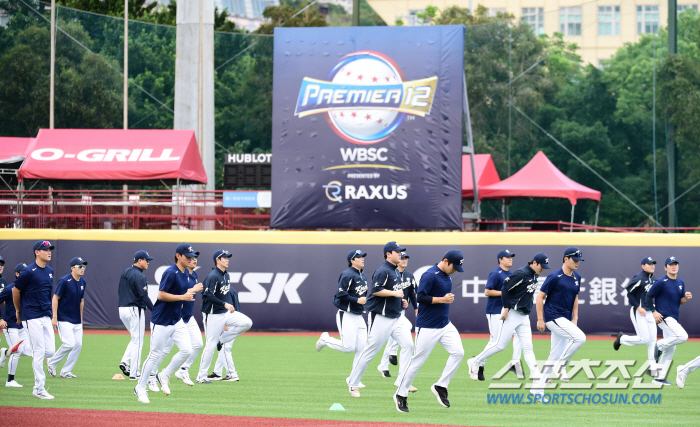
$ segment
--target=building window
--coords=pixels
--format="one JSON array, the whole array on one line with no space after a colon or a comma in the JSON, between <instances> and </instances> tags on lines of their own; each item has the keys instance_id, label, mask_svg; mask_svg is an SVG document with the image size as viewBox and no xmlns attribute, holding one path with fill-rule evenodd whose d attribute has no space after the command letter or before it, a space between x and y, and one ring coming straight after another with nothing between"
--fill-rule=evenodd
<instances>
[{"instance_id":1,"label":"building window","mask_svg":"<svg viewBox=\"0 0 700 427\"><path fill-rule=\"evenodd\" d=\"M487 15L490 17L496 17L498 13L502 13L504 14L506 13L506 9L504 8L488 8L488 9Z\"/></svg>"},{"instance_id":2,"label":"building window","mask_svg":"<svg viewBox=\"0 0 700 427\"><path fill-rule=\"evenodd\" d=\"M697 11L698 11L698 6L696 5L678 5L677 8L677 13L679 14L687 10L691 9Z\"/></svg>"},{"instance_id":3,"label":"building window","mask_svg":"<svg viewBox=\"0 0 700 427\"><path fill-rule=\"evenodd\" d=\"M244 16L246 15L245 4L245 0L232 0L232 9L230 10L231 14L239 16Z\"/></svg>"},{"instance_id":4,"label":"building window","mask_svg":"<svg viewBox=\"0 0 700 427\"><path fill-rule=\"evenodd\" d=\"M259 19L262 18L262 14L266 7L275 6L275 2L274 1L266 0L252 0L253 9L253 13L254 17Z\"/></svg>"},{"instance_id":5,"label":"building window","mask_svg":"<svg viewBox=\"0 0 700 427\"><path fill-rule=\"evenodd\" d=\"M599 36L620 36L620 6L603 6L598 8L598 30Z\"/></svg>"},{"instance_id":6,"label":"building window","mask_svg":"<svg viewBox=\"0 0 700 427\"><path fill-rule=\"evenodd\" d=\"M536 35L540 35L544 34L544 15L543 8L522 8L522 21L528 23L533 29Z\"/></svg>"},{"instance_id":7,"label":"building window","mask_svg":"<svg viewBox=\"0 0 700 427\"><path fill-rule=\"evenodd\" d=\"M581 36L582 11L582 7L564 7L560 9L560 32L567 36Z\"/></svg>"},{"instance_id":8,"label":"building window","mask_svg":"<svg viewBox=\"0 0 700 427\"><path fill-rule=\"evenodd\" d=\"M637 6L637 34L654 34L658 32L659 26L659 9L658 5L646 5L642 6Z\"/></svg>"}]
</instances>

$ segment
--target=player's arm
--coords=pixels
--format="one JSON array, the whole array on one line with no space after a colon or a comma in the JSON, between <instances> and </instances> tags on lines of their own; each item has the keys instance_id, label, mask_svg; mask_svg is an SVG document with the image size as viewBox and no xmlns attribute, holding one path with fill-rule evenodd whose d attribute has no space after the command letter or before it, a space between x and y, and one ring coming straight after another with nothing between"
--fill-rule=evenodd
<instances>
[{"instance_id":1,"label":"player's arm","mask_svg":"<svg viewBox=\"0 0 700 427\"><path fill-rule=\"evenodd\" d=\"M394 297L403 298L403 291L401 290L395 291L384 288L389 281L388 272L384 271L374 279L375 285L374 289L381 289L371 294L378 297ZM383 283L380 286L379 283Z\"/></svg>"},{"instance_id":2,"label":"player's arm","mask_svg":"<svg viewBox=\"0 0 700 427\"><path fill-rule=\"evenodd\" d=\"M57 322L58 304L59 300L61 297L56 294L54 294L52 298L52 309L53 313L51 322L54 329L57 329Z\"/></svg>"},{"instance_id":3,"label":"player's arm","mask_svg":"<svg viewBox=\"0 0 700 427\"><path fill-rule=\"evenodd\" d=\"M80 309L81 325L83 322L83 318L84 302L84 298L82 298L81 301L80 305Z\"/></svg>"},{"instance_id":4,"label":"player's arm","mask_svg":"<svg viewBox=\"0 0 700 427\"><path fill-rule=\"evenodd\" d=\"M682 305L686 303L691 299L692 299L692 295L691 292L684 292L684 297L681 298L680 303ZM685 287L683 284L683 291L685 291Z\"/></svg>"},{"instance_id":5,"label":"player's arm","mask_svg":"<svg viewBox=\"0 0 700 427\"><path fill-rule=\"evenodd\" d=\"M635 281L636 277L633 278L633 282L629 284L626 288L627 292L627 297L630 305L636 310L641 307L641 303L636 295L641 289L641 284L639 279Z\"/></svg>"},{"instance_id":6,"label":"player's arm","mask_svg":"<svg viewBox=\"0 0 700 427\"><path fill-rule=\"evenodd\" d=\"M572 323L576 325L577 324L578 316L578 310L579 306L578 295L576 295L573 306L572 311Z\"/></svg>"},{"instance_id":7,"label":"player's arm","mask_svg":"<svg viewBox=\"0 0 700 427\"><path fill-rule=\"evenodd\" d=\"M12 290L12 292L13 302L16 308L16 313L17 323L21 325L21 314L20 297L20 293L21 291L15 286Z\"/></svg>"},{"instance_id":8,"label":"player's arm","mask_svg":"<svg viewBox=\"0 0 700 427\"><path fill-rule=\"evenodd\" d=\"M353 279L352 275L341 274L339 278L338 285L338 290L336 293L337 298L343 303L347 304L351 302L362 304L366 303L366 297L360 297L364 302L359 302L360 298L349 295L349 290L352 283Z\"/></svg>"},{"instance_id":9,"label":"player's arm","mask_svg":"<svg viewBox=\"0 0 700 427\"><path fill-rule=\"evenodd\" d=\"M203 287L202 291L203 298L206 297L208 302L215 306L219 308L223 308L233 313L233 306L220 299L215 295L219 285L219 281L218 278L213 276L213 274L206 277L203 283Z\"/></svg>"},{"instance_id":10,"label":"player's arm","mask_svg":"<svg viewBox=\"0 0 700 427\"><path fill-rule=\"evenodd\" d=\"M652 285L647 294L646 298L647 306L650 307L654 318L657 324L663 322L663 315L656 310L655 303L655 298L658 294L660 290L663 285L663 282L659 280Z\"/></svg>"},{"instance_id":11,"label":"player's arm","mask_svg":"<svg viewBox=\"0 0 700 427\"><path fill-rule=\"evenodd\" d=\"M454 300L454 295L451 293L446 294L445 296L439 297L430 296L429 293L432 289L434 280L435 280L433 275L423 274L418 289L417 298L418 304L451 304Z\"/></svg>"},{"instance_id":12,"label":"player's arm","mask_svg":"<svg viewBox=\"0 0 700 427\"><path fill-rule=\"evenodd\" d=\"M492 272L489 276L485 287L485 293L484 291L485 296L490 297L500 297L502 294L502 292L494 289L498 276Z\"/></svg>"},{"instance_id":13,"label":"player's arm","mask_svg":"<svg viewBox=\"0 0 700 427\"><path fill-rule=\"evenodd\" d=\"M543 332L545 329L544 315L543 313L544 299L547 295L546 293L540 290L537 296L536 301L536 308L538 321L537 322L537 330Z\"/></svg>"},{"instance_id":14,"label":"player's arm","mask_svg":"<svg viewBox=\"0 0 700 427\"><path fill-rule=\"evenodd\" d=\"M129 286L131 286L134 293L136 295L141 299L150 312L153 308L153 304L148 295L148 290L147 279L143 274L139 274L139 275L132 278L128 278Z\"/></svg>"}]
</instances>

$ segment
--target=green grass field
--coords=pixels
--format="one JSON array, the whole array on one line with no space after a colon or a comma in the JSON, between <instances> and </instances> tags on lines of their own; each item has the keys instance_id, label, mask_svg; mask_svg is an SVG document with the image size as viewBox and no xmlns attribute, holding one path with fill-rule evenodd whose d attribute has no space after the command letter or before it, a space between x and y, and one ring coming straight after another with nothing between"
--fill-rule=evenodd
<instances>
[{"instance_id":1,"label":"green grass field","mask_svg":"<svg viewBox=\"0 0 700 427\"><path fill-rule=\"evenodd\" d=\"M466 359L482 350L487 340L479 339L463 339L466 357L449 387L451 409L441 407L429 389L442 372L448 354L438 345L413 382L420 392L409 395L410 414L401 414L396 411L392 398L397 367L391 366L392 378L382 378L376 369L378 357L371 363L363 379L364 388L360 399L351 398L344 382L351 368L352 356L327 349L318 354L313 347L317 338L292 336L241 336L233 345L234 359L241 381L189 387L173 377L171 384L172 396L149 392L150 405L139 404L133 393L134 381L111 381L112 376L119 372L118 365L129 338L125 335L85 335L83 349L74 372L79 378L74 380L48 377L47 388L57 399L45 402L31 396L33 378L30 358L21 358L16 378L25 388L15 389L0 387L0 405L210 414L248 416L467 425L539 426L544 425L619 425L632 422L645 424L652 421L665 425L697 425L700 418L700 372L689 376L684 390L680 390L674 385L660 390L568 390L567 393L596 393L612 392L632 395L636 393L662 393L662 403L654 405L567 404L549 405L496 405L487 403L487 394L499 391L488 390L489 382L474 382L468 378ZM618 353L612 349L611 341L588 340L574 359L646 359L644 347L622 347ZM676 351L675 360L683 364L700 354L700 342L682 344ZM488 361L487 379L506 363L511 353L511 346ZM549 340L534 340L535 352L539 359L547 357ZM346 411L328 411L332 403L342 403ZM668 378L675 384L675 363ZM199 359L189 372L195 377ZM593 370L599 375L605 370L604 366ZM7 372L6 367L0 371L4 382ZM524 388L514 392L528 393ZM512 373L505 378L516 379Z\"/></svg>"}]
</instances>

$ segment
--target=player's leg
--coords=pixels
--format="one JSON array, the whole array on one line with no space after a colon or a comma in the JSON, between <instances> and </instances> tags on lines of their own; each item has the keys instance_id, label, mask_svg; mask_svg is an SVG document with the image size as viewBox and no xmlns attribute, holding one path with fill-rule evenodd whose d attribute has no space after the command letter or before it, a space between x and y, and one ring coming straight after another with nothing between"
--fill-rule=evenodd
<instances>
[{"instance_id":1,"label":"player's leg","mask_svg":"<svg viewBox=\"0 0 700 427\"><path fill-rule=\"evenodd\" d=\"M628 346L642 345L648 343L648 330L646 326L646 319L640 315L638 311L634 307L630 307L630 317L636 333L634 336L628 335L622 335L620 338L620 344Z\"/></svg>"},{"instance_id":2,"label":"player's leg","mask_svg":"<svg viewBox=\"0 0 700 427\"><path fill-rule=\"evenodd\" d=\"M165 356L164 349L175 329L175 325L167 325L169 326L151 324L150 350L141 370L141 375L138 381L138 387L142 387L145 391L149 379L149 375L157 373L157 369Z\"/></svg>"},{"instance_id":3,"label":"player's leg","mask_svg":"<svg viewBox=\"0 0 700 427\"><path fill-rule=\"evenodd\" d=\"M43 364L45 355L43 327L40 318L22 321L24 327L27 331L27 338L30 344L33 359L32 364L35 380L33 389L33 393L36 394L44 391L45 387L45 374L43 368Z\"/></svg>"},{"instance_id":4,"label":"player's leg","mask_svg":"<svg viewBox=\"0 0 700 427\"><path fill-rule=\"evenodd\" d=\"M393 319L371 312L369 314L369 323L367 344L354 364L352 371L348 380L348 384L350 388L357 388L368 366L371 361L381 349L386 342L392 331Z\"/></svg>"},{"instance_id":5,"label":"player's leg","mask_svg":"<svg viewBox=\"0 0 700 427\"><path fill-rule=\"evenodd\" d=\"M226 353L224 349L226 346L230 345L235 341L231 341L223 345L221 350L217 352L217 357L214 366L213 373L219 377L217 378L209 378L212 379L216 379L218 380L222 378L224 373L226 362Z\"/></svg>"},{"instance_id":6,"label":"player's leg","mask_svg":"<svg viewBox=\"0 0 700 427\"><path fill-rule=\"evenodd\" d=\"M447 389L452 378L457 371L464 357L464 350L461 338L455 326L451 322L444 329L438 340L449 354L448 360L440 378L435 385Z\"/></svg>"},{"instance_id":7,"label":"player's leg","mask_svg":"<svg viewBox=\"0 0 700 427\"><path fill-rule=\"evenodd\" d=\"M554 366L563 354L569 340L563 335L554 332L553 328L556 326L553 322L547 322L545 326L551 331L550 352L544 364L541 368L539 378L533 381L532 393L542 392L548 381L554 370ZM550 324L553 325L550 329Z\"/></svg>"},{"instance_id":8,"label":"player's leg","mask_svg":"<svg viewBox=\"0 0 700 427\"><path fill-rule=\"evenodd\" d=\"M680 389L684 387L685 380L688 375L699 368L700 368L700 356L699 356L683 365L679 365L677 368L677 384Z\"/></svg>"},{"instance_id":9,"label":"player's leg","mask_svg":"<svg viewBox=\"0 0 700 427\"><path fill-rule=\"evenodd\" d=\"M222 334L219 339L222 344L231 341L250 329L252 326L252 320L243 313L237 312L232 313L228 312L224 314L226 320L225 325L230 329Z\"/></svg>"},{"instance_id":10,"label":"player's leg","mask_svg":"<svg viewBox=\"0 0 700 427\"><path fill-rule=\"evenodd\" d=\"M433 349L437 343L442 333L442 329L420 328L416 328L416 334L414 352L407 365L403 373L397 380L399 385L396 394L403 397L407 397L409 392L410 387L418 372L427 359Z\"/></svg>"},{"instance_id":11,"label":"player's leg","mask_svg":"<svg viewBox=\"0 0 700 427\"><path fill-rule=\"evenodd\" d=\"M5 331L8 343L12 344L22 340L17 352L13 353L8 360L8 378L6 386L13 387L23 387L17 383L14 378L19 360L21 356L25 356L32 357L32 349L29 341L27 337L26 328L19 329L15 328L9 328Z\"/></svg>"},{"instance_id":12,"label":"player's leg","mask_svg":"<svg viewBox=\"0 0 700 427\"><path fill-rule=\"evenodd\" d=\"M235 339L224 344L222 348L222 355L220 352L220 357L222 361L223 367L225 367L226 373L225 377L223 374L223 369L221 370L222 380L238 381L239 378L236 371L234 362L232 356L232 347Z\"/></svg>"},{"instance_id":13,"label":"player's leg","mask_svg":"<svg viewBox=\"0 0 700 427\"><path fill-rule=\"evenodd\" d=\"M677 345L684 343L688 338L688 334L684 329L674 318L666 317L657 325L662 329L664 337L663 339L659 340L657 344L659 349L662 353L659 362L661 369L657 379L661 380L665 379L668 368L672 360Z\"/></svg>"},{"instance_id":14,"label":"player's leg","mask_svg":"<svg viewBox=\"0 0 700 427\"><path fill-rule=\"evenodd\" d=\"M333 338L324 334L320 339L323 345L335 350L345 353L355 352L356 348L356 337L358 329L358 318L361 318L361 315L350 313L339 310L336 314L336 322L338 330L340 334L340 339Z\"/></svg>"},{"instance_id":15,"label":"player's leg","mask_svg":"<svg viewBox=\"0 0 700 427\"><path fill-rule=\"evenodd\" d=\"M202 381L207 378L213 355L217 347L218 342L225 325L226 319L224 314L205 314L203 318L206 342L201 357L199 371L197 377L197 381Z\"/></svg>"},{"instance_id":16,"label":"player's leg","mask_svg":"<svg viewBox=\"0 0 700 427\"><path fill-rule=\"evenodd\" d=\"M133 328L132 339L134 343L133 349L131 354L130 367L130 377L134 378L140 376L143 358L143 349L145 333L145 310L140 308L134 307L134 316L132 319Z\"/></svg>"},{"instance_id":17,"label":"player's leg","mask_svg":"<svg viewBox=\"0 0 700 427\"><path fill-rule=\"evenodd\" d=\"M404 316L402 316L395 320L393 328L390 337L393 337L395 341L399 344L401 351L399 359L399 377L404 375L414 351L414 345L411 333L412 325L408 319ZM398 377L395 384L398 388ZM387 348L389 345L387 342Z\"/></svg>"},{"instance_id":18,"label":"player's leg","mask_svg":"<svg viewBox=\"0 0 700 427\"><path fill-rule=\"evenodd\" d=\"M487 359L493 355L505 349L510 341L518 321L517 314L512 310L510 310L505 320L498 320L498 322L493 322L492 327L496 332L496 338L493 342L489 341L482 352L472 359L470 359L470 376L472 376L472 367L484 366Z\"/></svg>"},{"instance_id":19,"label":"player's leg","mask_svg":"<svg viewBox=\"0 0 700 427\"><path fill-rule=\"evenodd\" d=\"M134 307L119 307L119 316L126 329L130 334L130 340L126 348L123 356L121 360L121 364L125 364L129 369L127 370L130 371L132 366L131 362L132 356L132 352L137 352L138 342L138 335L137 331L138 323L138 317L134 315ZM129 372L131 377L135 377L138 370L137 367L133 372ZM136 323L132 326L132 318L136 319Z\"/></svg>"},{"instance_id":20,"label":"player's leg","mask_svg":"<svg viewBox=\"0 0 700 427\"><path fill-rule=\"evenodd\" d=\"M192 348L192 352L190 356L187 360L180 368L188 371L196 359L200 352L203 346L203 342L202 333L193 315L189 320L186 325L190 337Z\"/></svg>"},{"instance_id":21,"label":"player's leg","mask_svg":"<svg viewBox=\"0 0 700 427\"><path fill-rule=\"evenodd\" d=\"M47 360L47 367L49 374L55 377L56 375L56 367L71 351L75 345L72 323L60 321L57 325L57 330L61 341L61 345L53 357Z\"/></svg>"},{"instance_id":22,"label":"player's leg","mask_svg":"<svg viewBox=\"0 0 700 427\"><path fill-rule=\"evenodd\" d=\"M500 319L500 315L492 314L486 314L489 330L489 340L487 345L495 345L498 343L501 327L503 323ZM479 361L478 366L484 367L487 360L487 358Z\"/></svg>"},{"instance_id":23,"label":"player's leg","mask_svg":"<svg viewBox=\"0 0 700 427\"><path fill-rule=\"evenodd\" d=\"M382 355L380 363L377 369L385 376L383 372L389 370L389 362L391 354L391 349L395 343L398 349L398 343L390 336L387 341L384 351Z\"/></svg>"},{"instance_id":24,"label":"player's leg","mask_svg":"<svg viewBox=\"0 0 700 427\"><path fill-rule=\"evenodd\" d=\"M519 363L523 353L523 344L518 334L514 334L512 338L513 350L511 362L514 366Z\"/></svg>"},{"instance_id":25,"label":"player's leg","mask_svg":"<svg viewBox=\"0 0 700 427\"><path fill-rule=\"evenodd\" d=\"M367 344L368 333L367 330L367 325L362 315L357 315L355 323L355 353L353 361L353 367L357 362L361 354L365 348Z\"/></svg>"},{"instance_id":26,"label":"player's leg","mask_svg":"<svg viewBox=\"0 0 700 427\"><path fill-rule=\"evenodd\" d=\"M73 345L72 349L68 355L66 362L63 367L60 373L61 377L72 378L72 370L75 366L79 357L82 348L83 334L83 329L82 324L71 324L72 327L70 331L73 337Z\"/></svg>"},{"instance_id":27,"label":"player's leg","mask_svg":"<svg viewBox=\"0 0 700 427\"><path fill-rule=\"evenodd\" d=\"M526 363L530 369L529 378L534 379L538 378L539 372L536 359L533 348L532 337L532 331L529 316L518 315L521 316L520 323L515 327L514 344L514 348L517 341L519 347L521 347ZM518 355L517 363L520 360Z\"/></svg>"},{"instance_id":28,"label":"player's leg","mask_svg":"<svg viewBox=\"0 0 700 427\"><path fill-rule=\"evenodd\" d=\"M648 340L646 344L647 348L649 364L650 369L654 367L656 363L654 358L655 348L657 340L658 331L658 327L652 313L649 310L644 318L645 322L643 323L647 330L647 336Z\"/></svg>"},{"instance_id":29,"label":"player's leg","mask_svg":"<svg viewBox=\"0 0 700 427\"><path fill-rule=\"evenodd\" d=\"M575 353L579 349L585 344L586 337L582 330L566 318L559 318L550 322L556 325L556 333L568 340L568 342L564 348L560 357L559 357L561 369L564 369Z\"/></svg>"},{"instance_id":30,"label":"player's leg","mask_svg":"<svg viewBox=\"0 0 700 427\"><path fill-rule=\"evenodd\" d=\"M171 336L172 339L177 346L179 351L174 355L169 364L162 372L164 374L169 377L185 363L192 353L192 345L190 339L190 334L183 320L182 319L175 324L175 330Z\"/></svg>"}]
</instances>

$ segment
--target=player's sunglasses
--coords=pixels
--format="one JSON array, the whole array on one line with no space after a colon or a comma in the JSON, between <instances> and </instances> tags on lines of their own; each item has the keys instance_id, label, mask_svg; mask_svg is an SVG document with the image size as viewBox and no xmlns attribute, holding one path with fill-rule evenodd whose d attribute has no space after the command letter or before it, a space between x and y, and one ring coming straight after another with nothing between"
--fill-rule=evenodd
<instances>
[{"instance_id":1,"label":"player's sunglasses","mask_svg":"<svg viewBox=\"0 0 700 427\"><path fill-rule=\"evenodd\" d=\"M77 265L73 267L76 267L74 268L81 269L85 269L86 267L86 265Z\"/></svg>"},{"instance_id":2,"label":"player's sunglasses","mask_svg":"<svg viewBox=\"0 0 700 427\"><path fill-rule=\"evenodd\" d=\"M583 257L583 255L581 251L577 251L569 254L566 254L565 257Z\"/></svg>"}]
</instances>

